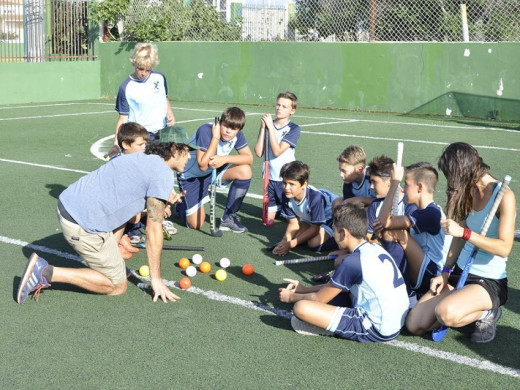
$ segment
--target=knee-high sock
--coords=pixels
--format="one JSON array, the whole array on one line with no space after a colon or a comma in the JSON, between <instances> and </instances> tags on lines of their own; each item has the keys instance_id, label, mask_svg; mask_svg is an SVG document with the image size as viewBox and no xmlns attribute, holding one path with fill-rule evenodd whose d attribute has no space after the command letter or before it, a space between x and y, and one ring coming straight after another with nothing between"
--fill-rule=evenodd
<instances>
[{"instance_id":1,"label":"knee-high sock","mask_svg":"<svg viewBox=\"0 0 520 390\"><path fill-rule=\"evenodd\" d=\"M244 180L240 180L236 179L238 180L234 180L230 188L228 195L226 207L222 219L224 220L228 218L230 214L235 214L240 208L242 204L243 200L247 193L250 185L251 181L250 179Z\"/></svg>"}]
</instances>

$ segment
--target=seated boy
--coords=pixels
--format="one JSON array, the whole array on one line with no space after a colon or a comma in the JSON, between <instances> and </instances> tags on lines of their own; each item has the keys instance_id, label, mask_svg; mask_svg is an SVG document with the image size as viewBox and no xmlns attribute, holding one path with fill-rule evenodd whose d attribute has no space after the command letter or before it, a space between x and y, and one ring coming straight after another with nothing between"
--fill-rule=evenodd
<instances>
[{"instance_id":1,"label":"seated boy","mask_svg":"<svg viewBox=\"0 0 520 390\"><path fill-rule=\"evenodd\" d=\"M419 299L430 287L430 279L440 273L444 265L451 241L452 236L445 236L440 224L440 220L445 217L441 207L434 203L433 198L438 179L438 172L429 162L420 162L406 167L406 173L404 190L407 202L416 205L417 209L408 211L404 216L391 216L392 200L404 175L405 169L394 164L389 192L382 205L379 217L374 223L374 229L385 228L392 239L400 243L406 254L408 269L408 276Z\"/></svg>"},{"instance_id":2,"label":"seated boy","mask_svg":"<svg viewBox=\"0 0 520 390\"><path fill-rule=\"evenodd\" d=\"M370 187L370 181L366 165L366 155L364 150L360 146L354 145L350 145L337 158L341 178L343 181L343 196L336 199L332 207L334 207L343 202L356 203L362 204L366 207L374 200L374 194Z\"/></svg>"},{"instance_id":3,"label":"seated boy","mask_svg":"<svg viewBox=\"0 0 520 390\"><path fill-rule=\"evenodd\" d=\"M274 225L274 219L276 215L281 209L283 188L280 173L281 168L284 164L295 160L295 149L300 136L300 127L291 121L291 116L295 113L298 101L296 95L290 92L284 92L277 95L276 108L276 117L273 121L271 114L263 114L261 120L261 124L257 141L254 149L257 156L262 158L267 152L267 158L269 166L269 177L268 192L269 200L267 221L263 223L269 227ZM265 137L267 133L268 139L268 147L265 152Z\"/></svg>"},{"instance_id":4,"label":"seated boy","mask_svg":"<svg viewBox=\"0 0 520 390\"><path fill-rule=\"evenodd\" d=\"M201 148L191 152L191 157L184 172L178 173L178 182L180 190L186 192L183 202L178 205L177 210L181 218L191 229L202 229L205 219L205 211L203 205L209 201L208 190L211 183L212 171L217 169L217 185L221 187L231 182L225 210L221 219L220 230L238 233L246 232L247 228L241 224L236 214L239 210L248 191L252 176L251 165L253 161L252 154L242 130L246 120L245 114L239 107L229 107L223 113L217 124L207 123L199 127L196 133L190 141ZM238 154L230 154L234 148Z\"/></svg>"},{"instance_id":5,"label":"seated boy","mask_svg":"<svg viewBox=\"0 0 520 390\"><path fill-rule=\"evenodd\" d=\"M300 161L294 161L283 165L280 174L283 180L283 187L282 208L281 215L288 220L288 226L282 239L272 250L273 254L285 255L293 248L306 243L312 249L319 252L338 248L333 238L332 223L332 202L337 196L324 189L316 189L308 184L310 171L308 166Z\"/></svg>"},{"instance_id":6,"label":"seated boy","mask_svg":"<svg viewBox=\"0 0 520 390\"><path fill-rule=\"evenodd\" d=\"M296 332L308 335L324 335L335 336L362 342L382 342L392 340L398 336L404 323L408 308L408 297L403 277L389 254L380 246L366 241L368 223L365 210L358 205L342 204L334 209L334 237L340 248L348 250L351 254L347 255L337 267L328 283L322 286L302 287L295 280L284 279L290 283L287 287L279 289L280 301L285 302L296 302L293 309L294 315L291 319L291 325ZM346 297L351 297L352 305L348 305Z\"/></svg>"}]
</instances>

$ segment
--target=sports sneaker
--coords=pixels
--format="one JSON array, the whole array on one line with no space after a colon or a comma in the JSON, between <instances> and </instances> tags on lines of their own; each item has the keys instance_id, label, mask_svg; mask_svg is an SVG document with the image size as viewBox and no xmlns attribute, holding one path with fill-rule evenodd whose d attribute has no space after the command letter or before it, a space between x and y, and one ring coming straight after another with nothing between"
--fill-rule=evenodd
<instances>
[{"instance_id":1,"label":"sports sneaker","mask_svg":"<svg viewBox=\"0 0 520 390\"><path fill-rule=\"evenodd\" d=\"M173 235L177 233L177 229L174 226L173 222L168 220L163 220L163 226L170 235Z\"/></svg>"},{"instance_id":2,"label":"sports sneaker","mask_svg":"<svg viewBox=\"0 0 520 390\"><path fill-rule=\"evenodd\" d=\"M144 243L146 240L146 238L142 235L131 235L130 238L130 243L133 245Z\"/></svg>"},{"instance_id":3,"label":"sports sneaker","mask_svg":"<svg viewBox=\"0 0 520 390\"><path fill-rule=\"evenodd\" d=\"M500 318L502 313L501 307L496 308L498 309L493 309L491 313L484 318L475 322L475 329L471 337L471 341L477 343L486 343L491 341L495 338L496 332L496 324Z\"/></svg>"},{"instance_id":4,"label":"sports sneaker","mask_svg":"<svg viewBox=\"0 0 520 390\"><path fill-rule=\"evenodd\" d=\"M291 318L291 325L294 331L298 333L303 335L314 336L322 335L323 336L328 336L330 337L334 335L334 333L302 321L293 315Z\"/></svg>"},{"instance_id":5,"label":"sports sneaker","mask_svg":"<svg viewBox=\"0 0 520 390\"><path fill-rule=\"evenodd\" d=\"M235 215L230 215L227 219L223 220L222 218L220 224L219 229L223 231L231 231L235 233L241 233L249 231L246 227L241 224L239 218Z\"/></svg>"},{"instance_id":6,"label":"sports sneaker","mask_svg":"<svg viewBox=\"0 0 520 390\"><path fill-rule=\"evenodd\" d=\"M51 286L42 274L43 270L48 266L48 262L42 258L41 258L35 253L33 253L28 262L19 286L17 296L17 302L22 305L26 300L30 293L34 291L33 297L38 303L38 300L41 289L46 288Z\"/></svg>"}]
</instances>

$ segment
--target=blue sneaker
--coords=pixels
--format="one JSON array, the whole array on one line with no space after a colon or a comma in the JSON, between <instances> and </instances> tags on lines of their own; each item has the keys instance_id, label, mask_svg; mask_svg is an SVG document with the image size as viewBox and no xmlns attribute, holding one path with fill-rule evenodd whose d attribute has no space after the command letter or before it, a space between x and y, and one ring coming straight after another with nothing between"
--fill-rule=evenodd
<instances>
[{"instance_id":1,"label":"blue sneaker","mask_svg":"<svg viewBox=\"0 0 520 390\"><path fill-rule=\"evenodd\" d=\"M241 224L239 218L235 215L231 215L226 219L221 219L221 224L220 222L219 230L226 231L231 231L235 233L241 233L249 231L246 227Z\"/></svg>"},{"instance_id":2,"label":"blue sneaker","mask_svg":"<svg viewBox=\"0 0 520 390\"><path fill-rule=\"evenodd\" d=\"M21 280L17 295L17 302L22 305L26 300L30 293L34 291L33 297L38 303L38 300L41 289L46 288L51 286L42 274L43 270L48 266L48 262L42 258L41 258L35 253L33 253L29 260Z\"/></svg>"}]
</instances>

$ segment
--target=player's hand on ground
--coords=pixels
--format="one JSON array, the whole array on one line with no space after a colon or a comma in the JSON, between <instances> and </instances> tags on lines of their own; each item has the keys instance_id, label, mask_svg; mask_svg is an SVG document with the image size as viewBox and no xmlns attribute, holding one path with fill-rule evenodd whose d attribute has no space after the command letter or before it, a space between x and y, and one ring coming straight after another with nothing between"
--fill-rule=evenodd
<instances>
[{"instance_id":1,"label":"player's hand on ground","mask_svg":"<svg viewBox=\"0 0 520 390\"><path fill-rule=\"evenodd\" d=\"M153 302L156 302L160 298L163 302L167 303L169 301L176 301L181 298L175 294L166 286L162 280L158 279L153 279L152 277L151 282L151 286L154 293Z\"/></svg>"},{"instance_id":2,"label":"player's hand on ground","mask_svg":"<svg viewBox=\"0 0 520 390\"><path fill-rule=\"evenodd\" d=\"M288 242L282 241L275 246L272 253L281 256L285 255L291 250L290 245Z\"/></svg>"},{"instance_id":3,"label":"player's hand on ground","mask_svg":"<svg viewBox=\"0 0 520 390\"><path fill-rule=\"evenodd\" d=\"M451 219L441 219L440 224L445 233L454 237L462 237L464 232L464 228L462 227L456 222Z\"/></svg>"},{"instance_id":4,"label":"player's hand on ground","mask_svg":"<svg viewBox=\"0 0 520 390\"><path fill-rule=\"evenodd\" d=\"M108 157L112 157L120 153L120 147L117 145L113 145L111 149L107 152Z\"/></svg>"}]
</instances>

